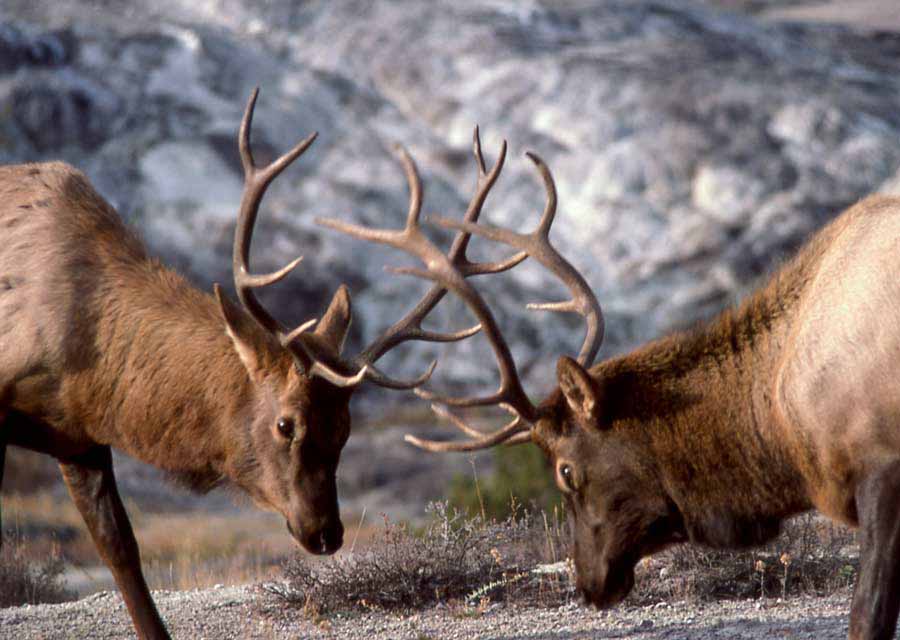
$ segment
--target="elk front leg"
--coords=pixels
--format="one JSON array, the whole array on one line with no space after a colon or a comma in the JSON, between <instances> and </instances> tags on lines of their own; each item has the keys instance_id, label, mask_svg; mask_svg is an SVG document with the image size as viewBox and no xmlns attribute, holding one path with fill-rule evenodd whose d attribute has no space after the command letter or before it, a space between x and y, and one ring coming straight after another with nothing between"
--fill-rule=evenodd
<instances>
[{"instance_id":1,"label":"elk front leg","mask_svg":"<svg viewBox=\"0 0 900 640\"><path fill-rule=\"evenodd\" d=\"M62 473L71 495L89 529L99 553L112 572L130 614L139 637L143 639L168 639L169 635L158 613L142 573L138 548L131 526L117 490L113 472L110 447L98 447L85 454L59 462Z\"/></svg>"},{"instance_id":2,"label":"elk front leg","mask_svg":"<svg viewBox=\"0 0 900 640\"><path fill-rule=\"evenodd\" d=\"M894 462L869 475L858 487L856 497L861 530L860 553L860 572L854 592L851 611L849 636L851 640L888 640L893 637L900 608L900 462Z\"/></svg>"}]
</instances>

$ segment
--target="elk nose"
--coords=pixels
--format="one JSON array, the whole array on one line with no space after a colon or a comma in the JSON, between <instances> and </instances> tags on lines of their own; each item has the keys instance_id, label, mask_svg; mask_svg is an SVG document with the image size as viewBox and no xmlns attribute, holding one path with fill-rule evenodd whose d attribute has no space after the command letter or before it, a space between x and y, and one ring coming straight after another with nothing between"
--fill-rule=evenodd
<instances>
[{"instance_id":1,"label":"elk nose","mask_svg":"<svg viewBox=\"0 0 900 640\"><path fill-rule=\"evenodd\" d=\"M600 609L605 609L617 605L629 594L634 585L634 572L626 567L616 571L604 572L600 578L593 576L589 577L582 573L578 573L576 584L586 603Z\"/></svg>"},{"instance_id":2,"label":"elk nose","mask_svg":"<svg viewBox=\"0 0 900 640\"><path fill-rule=\"evenodd\" d=\"M339 522L335 525L327 528L322 531L320 535L320 545L321 553L329 555L334 553L341 548L343 541L343 525Z\"/></svg>"},{"instance_id":3,"label":"elk nose","mask_svg":"<svg viewBox=\"0 0 900 640\"><path fill-rule=\"evenodd\" d=\"M343 545L343 527L339 520L336 524L330 525L304 532L299 537L289 523L288 528L294 536L308 552L318 555L329 555L334 553Z\"/></svg>"}]
</instances>

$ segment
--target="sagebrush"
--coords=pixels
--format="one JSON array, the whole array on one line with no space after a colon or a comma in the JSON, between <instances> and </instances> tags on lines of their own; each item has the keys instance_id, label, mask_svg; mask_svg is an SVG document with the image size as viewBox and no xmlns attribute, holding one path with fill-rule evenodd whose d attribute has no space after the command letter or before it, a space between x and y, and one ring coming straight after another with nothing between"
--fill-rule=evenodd
<instances>
[{"instance_id":1,"label":"sagebrush","mask_svg":"<svg viewBox=\"0 0 900 640\"><path fill-rule=\"evenodd\" d=\"M786 521L781 536L763 547L741 551L721 551L685 544L676 546L647 561L643 571L638 572L638 583L631 600L641 603L692 599L711 600L774 597L785 598L798 595L825 595L852 586L859 569L856 534L848 528L831 522L814 513L807 513Z\"/></svg>"},{"instance_id":2,"label":"sagebrush","mask_svg":"<svg viewBox=\"0 0 900 640\"><path fill-rule=\"evenodd\" d=\"M408 612L440 604L479 608L491 603L552 607L579 601L570 558L569 533L559 514L523 510L513 504L510 517L500 520L469 516L440 502L429 507L431 518L421 529L385 520L384 529L367 552L342 555L322 561L298 554L283 565L285 582L265 584L264 588L283 602L316 616L344 611L390 610ZM638 605L663 601L712 600L827 594L851 586L858 572L855 533L813 514L806 514L788 521L781 536L765 547L743 551L716 551L683 543L642 562L637 573L638 584L627 601Z\"/></svg>"},{"instance_id":3,"label":"sagebrush","mask_svg":"<svg viewBox=\"0 0 900 640\"><path fill-rule=\"evenodd\" d=\"M503 521L470 518L442 503L429 506L430 521L420 530L386 520L380 537L369 551L339 556L319 563L298 554L284 565L285 584L268 584L267 590L290 604L320 613L348 610L416 610L440 603L481 606L486 602L514 600L522 604L560 605L574 597L568 573L533 573L536 567L565 557L567 553L562 525L519 509Z\"/></svg>"}]
</instances>

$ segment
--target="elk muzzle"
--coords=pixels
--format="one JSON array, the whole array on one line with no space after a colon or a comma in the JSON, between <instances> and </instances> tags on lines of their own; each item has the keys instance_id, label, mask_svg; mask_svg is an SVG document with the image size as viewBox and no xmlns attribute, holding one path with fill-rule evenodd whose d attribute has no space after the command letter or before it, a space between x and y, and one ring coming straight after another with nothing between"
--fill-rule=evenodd
<instances>
[{"instance_id":1,"label":"elk muzzle","mask_svg":"<svg viewBox=\"0 0 900 640\"><path fill-rule=\"evenodd\" d=\"M314 523L299 521L292 525L291 519L287 520L287 528L296 541L308 552L317 555L330 555L339 550L343 543L344 529L339 517L328 517Z\"/></svg>"},{"instance_id":2,"label":"elk muzzle","mask_svg":"<svg viewBox=\"0 0 900 640\"><path fill-rule=\"evenodd\" d=\"M577 587L584 597L586 602L599 609L611 608L621 602L632 590L635 580L634 566L630 563L618 563L610 564L601 560L585 571L576 561Z\"/></svg>"}]
</instances>

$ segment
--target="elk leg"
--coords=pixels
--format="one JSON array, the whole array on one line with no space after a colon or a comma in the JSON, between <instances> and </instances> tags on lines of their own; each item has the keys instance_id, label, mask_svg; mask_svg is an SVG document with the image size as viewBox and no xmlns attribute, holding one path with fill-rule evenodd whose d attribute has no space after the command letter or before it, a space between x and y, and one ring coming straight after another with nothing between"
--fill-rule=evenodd
<instances>
[{"instance_id":1,"label":"elk leg","mask_svg":"<svg viewBox=\"0 0 900 640\"><path fill-rule=\"evenodd\" d=\"M169 635L158 613L141 570L139 551L131 526L117 490L113 472L110 448L103 446L92 449L86 453L60 462L60 468L71 495L89 529L99 553L112 572L130 614L139 637L143 639L168 639Z\"/></svg>"},{"instance_id":2,"label":"elk leg","mask_svg":"<svg viewBox=\"0 0 900 640\"><path fill-rule=\"evenodd\" d=\"M854 592L851 610L849 639L854 640L888 640L893 637L900 608L900 462L894 462L879 469L865 478L857 489L856 498L861 530L860 551L860 572Z\"/></svg>"}]
</instances>

